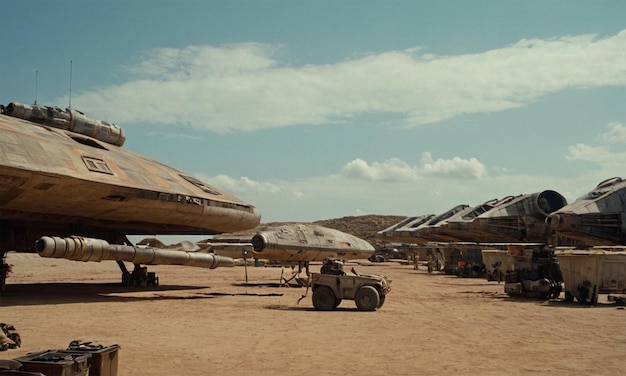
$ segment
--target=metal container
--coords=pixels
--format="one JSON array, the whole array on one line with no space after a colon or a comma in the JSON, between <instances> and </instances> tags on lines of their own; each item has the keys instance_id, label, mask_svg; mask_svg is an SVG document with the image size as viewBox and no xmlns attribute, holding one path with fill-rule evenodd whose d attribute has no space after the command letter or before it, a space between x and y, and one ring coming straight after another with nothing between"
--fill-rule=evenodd
<instances>
[{"instance_id":1,"label":"metal container","mask_svg":"<svg viewBox=\"0 0 626 376\"><path fill-rule=\"evenodd\" d=\"M40 352L27 354L22 357L16 358L22 365L18 371L33 372L38 372L48 376L84 376L89 374L89 366L88 362L91 354L66 353L59 350L48 350Z\"/></svg>"},{"instance_id":2,"label":"metal container","mask_svg":"<svg viewBox=\"0 0 626 376\"><path fill-rule=\"evenodd\" d=\"M116 344L106 347L88 342L82 343L74 340L63 353L73 353L90 354L89 362L89 376L117 376L119 353L120 346Z\"/></svg>"},{"instance_id":3,"label":"metal container","mask_svg":"<svg viewBox=\"0 0 626 376\"><path fill-rule=\"evenodd\" d=\"M574 249L558 250L554 253L558 259L563 277L566 301L571 301L575 299L582 304L597 304L599 294L608 294L613 293L622 294L626 293L626 247L619 247L597 247L587 250Z\"/></svg>"}]
</instances>

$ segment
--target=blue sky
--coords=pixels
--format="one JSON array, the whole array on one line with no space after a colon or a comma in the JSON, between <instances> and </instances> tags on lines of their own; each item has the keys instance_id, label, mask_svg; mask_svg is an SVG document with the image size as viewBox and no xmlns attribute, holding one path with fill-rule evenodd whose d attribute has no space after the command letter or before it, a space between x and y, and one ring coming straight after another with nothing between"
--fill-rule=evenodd
<instances>
[{"instance_id":1,"label":"blue sky","mask_svg":"<svg viewBox=\"0 0 626 376\"><path fill-rule=\"evenodd\" d=\"M363 214L414 215L440 213L459 204L477 205L491 199L554 188L571 202L608 177L623 176L626 163L626 1L156 1L3 1L0 16L0 103L19 102L68 106L72 61L72 107L123 127L127 136L125 147L190 173L259 207L265 221L307 221Z\"/></svg>"}]
</instances>

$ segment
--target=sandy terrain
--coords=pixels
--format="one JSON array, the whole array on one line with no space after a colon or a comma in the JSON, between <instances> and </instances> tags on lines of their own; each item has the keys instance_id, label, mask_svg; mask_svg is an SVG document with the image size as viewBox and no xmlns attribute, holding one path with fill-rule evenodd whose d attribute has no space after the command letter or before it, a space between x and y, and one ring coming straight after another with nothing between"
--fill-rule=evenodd
<instances>
[{"instance_id":1,"label":"sandy terrain","mask_svg":"<svg viewBox=\"0 0 626 376\"><path fill-rule=\"evenodd\" d=\"M23 347L0 353L0 358L14 358L33 351L65 348L74 339L94 341L104 345L120 344L118 375L410 375L418 374L431 375L618 375L626 370L626 311L604 301L597 307L583 307L558 300L546 301L512 299L503 294L503 287L494 282L435 274L396 263L374 264L363 261L356 271L385 274L392 279L392 291L378 312L358 312L351 301L346 301L334 312L318 312L312 309L310 296L296 304L304 289L276 287L282 268L249 267L248 272L250 285L245 287L245 267L221 268L211 270L172 266L153 266L160 279L159 287L127 290L119 286L119 270L114 262L90 263L45 259L36 255L8 253L8 262L15 265L5 293L0 299L0 322L13 324L22 337Z\"/></svg>"}]
</instances>

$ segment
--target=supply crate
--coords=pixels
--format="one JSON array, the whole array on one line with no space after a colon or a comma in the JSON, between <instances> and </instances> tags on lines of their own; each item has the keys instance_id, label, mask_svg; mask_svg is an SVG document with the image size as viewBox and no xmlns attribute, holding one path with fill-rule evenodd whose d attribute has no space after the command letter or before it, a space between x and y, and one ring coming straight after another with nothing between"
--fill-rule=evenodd
<instances>
[{"instance_id":1,"label":"supply crate","mask_svg":"<svg viewBox=\"0 0 626 376\"><path fill-rule=\"evenodd\" d=\"M27 354L22 357L16 358L22 365L19 369L20 372L38 372L48 376L83 376L88 375L89 370L89 366L88 362L92 354L82 353L76 353L64 352L60 350L47 350L40 352Z\"/></svg>"},{"instance_id":2,"label":"supply crate","mask_svg":"<svg viewBox=\"0 0 626 376\"><path fill-rule=\"evenodd\" d=\"M90 354L89 363L89 376L117 376L119 352L120 346L116 344L107 347L89 342L72 341L65 352L70 353L75 353Z\"/></svg>"}]
</instances>

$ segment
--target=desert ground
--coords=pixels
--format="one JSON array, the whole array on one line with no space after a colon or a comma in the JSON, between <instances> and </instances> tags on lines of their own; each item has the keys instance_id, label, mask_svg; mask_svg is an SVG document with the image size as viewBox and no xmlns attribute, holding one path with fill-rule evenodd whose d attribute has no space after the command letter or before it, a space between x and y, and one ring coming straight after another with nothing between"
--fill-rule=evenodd
<instances>
[{"instance_id":1,"label":"desert ground","mask_svg":"<svg viewBox=\"0 0 626 376\"><path fill-rule=\"evenodd\" d=\"M357 312L353 301L344 301L336 311L318 312L312 308L311 293L298 304L304 288L279 286L281 272L290 273L290 268L270 267L247 267L248 284L245 283L246 268L239 266L212 270L177 266L151 266L149 270L157 273L161 285L155 287L121 288L119 270L115 262L83 263L60 259L44 259L35 254L8 253L7 262L14 265L6 290L0 298L0 321L14 325L22 338L22 348L0 352L0 358L11 359L32 352L50 349L65 349L72 340L92 341L106 346L119 344L118 375L416 375L618 375L626 370L626 311L601 298L599 306L591 307L565 302L561 299L546 301L511 298L504 294L502 285L481 279L464 279L438 273L428 274L425 267L418 268L394 262L375 264L363 259L353 264L358 272L383 274L392 279L392 290L383 307L374 312ZM320 265L312 265L316 272Z\"/></svg>"}]
</instances>

